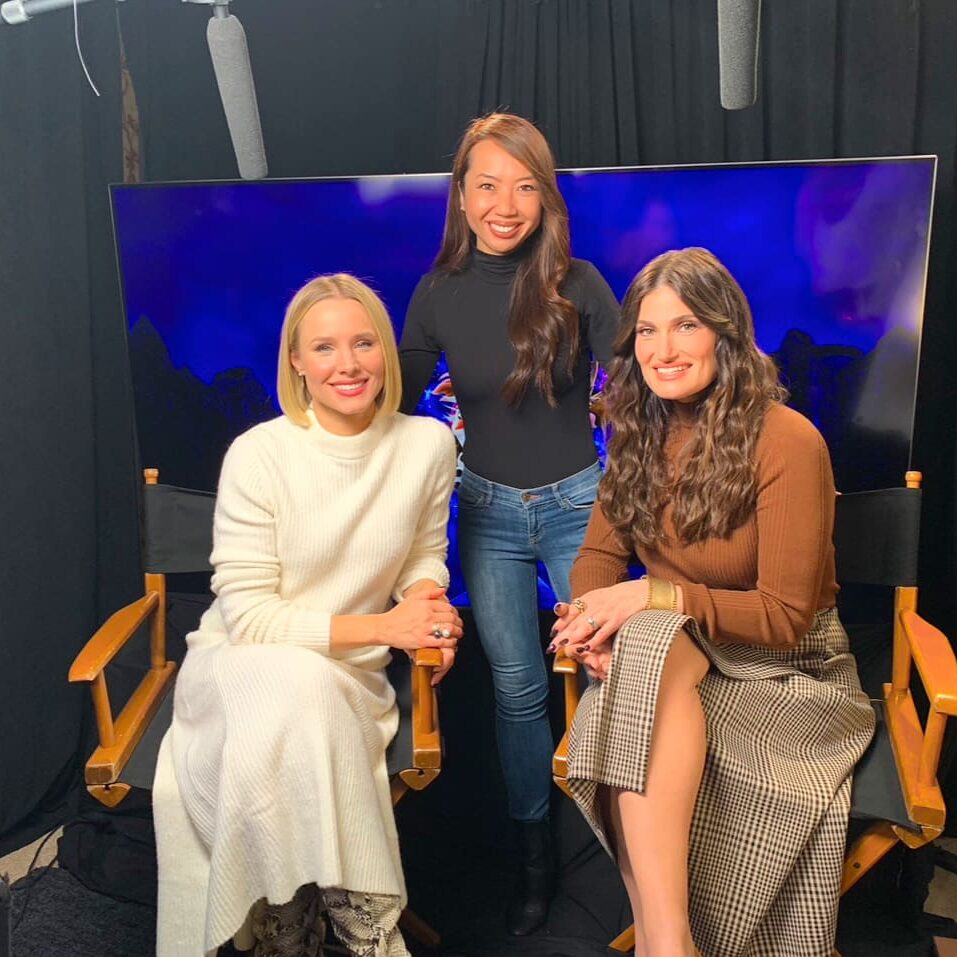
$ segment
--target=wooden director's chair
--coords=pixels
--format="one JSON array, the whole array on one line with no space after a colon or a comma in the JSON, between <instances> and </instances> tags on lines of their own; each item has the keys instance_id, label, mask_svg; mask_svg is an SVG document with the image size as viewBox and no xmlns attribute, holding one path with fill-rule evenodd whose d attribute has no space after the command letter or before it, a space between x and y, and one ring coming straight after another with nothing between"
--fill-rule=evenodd
<instances>
[{"instance_id":1,"label":"wooden director's chair","mask_svg":"<svg viewBox=\"0 0 957 957\"><path fill-rule=\"evenodd\" d=\"M845 894L898 843L915 850L930 843L943 833L946 812L937 772L947 719L957 715L957 661L947 637L917 613L917 571L922 473L906 472L906 486L838 495L834 536L838 580L843 592L856 586L892 592L893 610L885 631L892 639L891 675L879 698L871 699L878 719L874 739L854 771L851 819L865 829L847 848L840 892ZM571 798L567 783L568 733L582 692L577 662L559 653L553 668L564 676L566 729L553 758L553 776L557 785ZM926 721L922 727L911 691L913 667L928 704ZM631 925L608 945L612 950L629 954L635 947L635 929ZM841 606L841 611L854 651L855 621Z\"/></svg>"},{"instance_id":2,"label":"wooden director's chair","mask_svg":"<svg viewBox=\"0 0 957 957\"><path fill-rule=\"evenodd\" d=\"M151 790L161 741L171 722L176 662L168 659L167 635L168 611L172 595L167 594L166 574L210 572L215 494L158 484L158 470L146 468L142 513L145 580L144 595L114 613L95 633L73 661L68 681L90 684L99 743L85 764L84 776L89 794L108 807L116 807L134 786ZM435 669L443 663L440 650L420 649L409 664L404 654L396 654L387 672L396 692L400 715L399 729L387 752L393 806L410 790L422 790L439 776L442 756L436 693L430 682ZM107 686L106 669L133 637L149 629L150 666L120 712L114 715ZM439 934L409 910L404 911L400 924L403 930L431 948L440 945ZM200 614L211 601L211 594L193 602L191 628L196 626Z\"/></svg>"}]
</instances>

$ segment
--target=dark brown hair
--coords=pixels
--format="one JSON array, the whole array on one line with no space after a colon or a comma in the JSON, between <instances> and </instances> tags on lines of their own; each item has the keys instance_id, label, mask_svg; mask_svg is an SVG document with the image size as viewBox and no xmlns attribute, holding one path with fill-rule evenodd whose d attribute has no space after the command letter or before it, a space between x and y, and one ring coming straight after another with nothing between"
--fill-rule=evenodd
<instances>
[{"instance_id":1,"label":"dark brown hair","mask_svg":"<svg viewBox=\"0 0 957 957\"><path fill-rule=\"evenodd\" d=\"M557 186L553 155L542 133L529 121L513 114L493 113L473 121L464 134L453 163L444 234L433 268L446 272L459 272L467 267L472 253L473 236L460 204L472 148L482 140L491 139L527 168L539 186L543 218L537 230L525 240L529 252L520 263L513 283L509 311L509 335L517 360L503 387L503 396L510 405L518 405L532 383L540 390L550 405L555 406L553 371L560 352L567 349L566 370L571 375L579 350L579 318L575 306L558 292L571 264L567 206Z\"/></svg>"},{"instance_id":2,"label":"dark brown hair","mask_svg":"<svg viewBox=\"0 0 957 957\"><path fill-rule=\"evenodd\" d=\"M600 485L599 500L606 517L625 542L648 546L663 538L661 519L665 506L671 502L674 530L680 542L693 543L712 537L725 537L746 521L756 505L756 481L753 458L756 442L766 410L786 396L772 361L756 346L751 310L742 289L721 262L705 248L688 248L664 253L647 264L631 282L622 306L622 328L616 340L607 389L606 414L610 432L607 468ZM698 403L693 435L682 454L681 474L676 480L663 452L677 404L660 398L647 386L635 355L636 322L642 301L653 289L670 287L704 325L716 333L716 378Z\"/></svg>"}]
</instances>

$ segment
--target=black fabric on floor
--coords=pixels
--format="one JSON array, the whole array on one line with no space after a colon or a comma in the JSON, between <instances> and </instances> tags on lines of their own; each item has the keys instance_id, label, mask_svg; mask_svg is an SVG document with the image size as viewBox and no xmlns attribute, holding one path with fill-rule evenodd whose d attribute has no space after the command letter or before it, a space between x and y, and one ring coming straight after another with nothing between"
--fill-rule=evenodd
<instances>
[{"instance_id":1,"label":"black fabric on floor","mask_svg":"<svg viewBox=\"0 0 957 957\"><path fill-rule=\"evenodd\" d=\"M157 886L155 848L150 793L134 788L118 807L111 809L105 807L83 791L80 796L80 812L77 818L64 826L63 834L58 843L58 859L61 867L69 871L90 890L122 901L155 906Z\"/></svg>"},{"instance_id":2,"label":"black fabric on floor","mask_svg":"<svg viewBox=\"0 0 957 957\"><path fill-rule=\"evenodd\" d=\"M6 875L0 875L0 957L9 957L10 939L10 889Z\"/></svg>"},{"instance_id":3,"label":"black fabric on floor","mask_svg":"<svg viewBox=\"0 0 957 957\"><path fill-rule=\"evenodd\" d=\"M154 955L155 911L151 906L118 901L90 890L66 870L53 867L39 869L14 884L12 891L13 928L11 957L143 957Z\"/></svg>"},{"instance_id":4,"label":"black fabric on floor","mask_svg":"<svg viewBox=\"0 0 957 957\"><path fill-rule=\"evenodd\" d=\"M12 885L12 918L14 926L11 957L150 957L154 952L155 910L149 906L116 900L91 891L68 872L59 868L41 868ZM601 924L600 904L592 914L574 910L574 899L566 893L556 899L548 930L522 941L506 937L495 910L504 890L494 883L481 884L484 879L495 877L486 860L475 860L481 866L452 875L433 887L438 893L432 901L450 903L458 892L464 911L449 914L450 926L445 928L444 957L492 957L496 955L527 955L531 957L609 957L605 935L592 936L591 931ZM915 930L902 925L899 908L872 888L843 904L838 944L842 957L928 957L931 953L930 932L943 933L928 920ZM410 949L415 957L426 957L426 952L410 941ZM470 901L465 898L478 887L480 893ZM889 871L899 873L899 861ZM0 957L6 956L0 944Z\"/></svg>"}]
</instances>

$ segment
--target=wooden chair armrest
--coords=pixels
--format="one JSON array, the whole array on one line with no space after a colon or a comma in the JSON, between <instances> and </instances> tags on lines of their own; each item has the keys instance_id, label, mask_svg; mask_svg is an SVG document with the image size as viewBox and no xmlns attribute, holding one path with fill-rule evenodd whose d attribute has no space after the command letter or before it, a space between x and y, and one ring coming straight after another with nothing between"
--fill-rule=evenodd
<instances>
[{"instance_id":1,"label":"wooden chair armrest","mask_svg":"<svg viewBox=\"0 0 957 957\"><path fill-rule=\"evenodd\" d=\"M567 656L562 648L556 650L553 663L553 672L564 674L577 674L579 667L579 663L574 659Z\"/></svg>"},{"instance_id":2,"label":"wooden chair armrest","mask_svg":"<svg viewBox=\"0 0 957 957\"><path fill-rule=\"evenodd\" d=\"M565 654L564 650L560 648L556 651L552 671L563 675L563 681L565 705L565 717L566 731L570 728L580 699L581 691L579 681L579 663Z\"/></svg>"},{"instance_id":3,"label":"wooden chair armrest","mask_svg":"<svg viewBox=\"0 0 957 957\"><path fill-rule=\"evenodd\" d=\"M114 613L94 634L75 658L69 670L69 682L91 682L98 677L147 618L159 607L159 595L155 592L150 592Z\"/></svg>"},{"instance_id":4,"label":"wooden chair armrest","mask_svg":"<svg viewBox=\"0 0 957 957\"><path fill-rule=\"evenodd\" d=\"M414 769L428 769L436 771L441 768L441 743L436 692L431 683L435 669L442 665L442 655L439 649L417 649L412 660L412 761Z\"/></svg>"},{"instance_id":5,"label":"wooden chair armrest","mask_svg":"<svg viewBox=\"0 0 957 957\"><path fill-rule=\"evenodd\" d=\"M568 786L568 744L569 730L565 731L552 757L552 772L553 780L557 787L570 798L574 801L574 796Z\"/></svg>"},{"instance_id":6,"label":"wooden chair armrest","mask_svg":"<svg viewBox=\"0 0 957 957\"><path fill-rule=\"evenodd\" d=\"M922 829L916 845L902 833L901 839L915 847L942 832L946 816L945 802L936 778L948 716L957 715L957 662L946 636L909 607L900 611L895 635L893 681L884 685L884 701L885 717L909 818ZM915 665L931 706L923 728L907 680L911 663Z\"/></svg>"},{"instance_id":7,"label":"wooden chair armrest","mask_svg":"<svg viewBox=\"0 0 957 957\"><path fill-rule=\"evenodd\" d=\"M442 655L440 649L433 648L415 649L412 661L414 666L419 667L440 667L442 663Z\"/></svg>"},{"instance_id":8,"label":"wooden chair armrest","mask_svg":"<svg viewBox=\"0 0 957 957\"><path fill-rule=\"evenodd\" d=\"M567 763L568 741L569 732L566 730L558 744L553 755L552 764L552 772L555 777L565 778L567 775Z\"/></svg>"},{"instance_id":9,"label":"wooden chair armrest","mask_svg":"<svg viewBox=\"0 0 957 957\"><path fill-rule=\"evenodd\" d=\"M905 609L900 615L900 622L931 706L938 713L950 716L957 716L957 660L946 636L914 611Z\"/></svg>"},{"instance_id":10,"label":"wooden chair armrest","mask_svg":"<svg viewBox=\"0 0 957 957\"><path fill-rule=\"evenodd\" d=\"M94 695L94 701L100 737L100 744L87 762L85 768L85 780L88 785L107 785L115 783L136 747L160 708L164 699L172 687L176 666L175 662L167 662L164 668L149 670L115 720L104 723Z\"/></svg>"}]
</instances>

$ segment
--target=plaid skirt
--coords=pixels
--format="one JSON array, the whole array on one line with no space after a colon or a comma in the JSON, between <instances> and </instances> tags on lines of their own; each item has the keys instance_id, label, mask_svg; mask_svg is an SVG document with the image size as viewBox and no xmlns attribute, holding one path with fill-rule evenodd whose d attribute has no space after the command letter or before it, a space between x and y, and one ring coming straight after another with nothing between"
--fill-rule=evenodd
<instances>
[{"instance_id":1,"label":"plaid skirt","mask_svg":"<svg viewBox=\"0 0 957 957\"><path fill-rule=\"evenodd\" d=\"M692 934L702 957L831 957L850 800L851 772L874 732L874 714L858 681L856 666L836 610L819 611L810 631L794 649L711 643L689 616L665 611L648 611L632 617L617 634L607 681L592 683L582 697L569 738L568 784L580 808L606 850L614 856L601 816L596 792L599 785L644 792L660 675L674 636L683 627L695 639L712 664L699 690L706 721L707 752L690 834L689 903Z\"/></svg>"}]
</instances>

